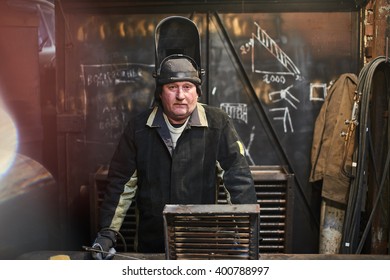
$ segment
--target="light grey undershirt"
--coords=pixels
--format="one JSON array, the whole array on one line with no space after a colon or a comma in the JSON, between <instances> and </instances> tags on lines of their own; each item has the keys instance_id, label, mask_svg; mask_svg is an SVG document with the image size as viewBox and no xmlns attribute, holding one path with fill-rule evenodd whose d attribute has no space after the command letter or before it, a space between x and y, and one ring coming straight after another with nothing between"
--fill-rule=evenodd
<instances>
[{"instance_id":1,"label":"light grey undershirt","mask_svg":"<svg viewBox=\"0 0 390 280\"><path fill-rule=\"evenodd\" d=\"M175 149L177 141L184 130L188 122L189 118L179 127L174 127L169 121L166 115L164 114L163 114L165 122L167 123L168 129L169 129L172 140L173 149Z\"/></svg>"}]
</instances>

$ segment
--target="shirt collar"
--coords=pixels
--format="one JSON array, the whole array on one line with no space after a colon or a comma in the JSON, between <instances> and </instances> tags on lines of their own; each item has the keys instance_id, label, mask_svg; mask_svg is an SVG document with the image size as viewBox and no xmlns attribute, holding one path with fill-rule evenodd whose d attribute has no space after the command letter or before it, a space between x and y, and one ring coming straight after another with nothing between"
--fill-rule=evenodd
<instances>
[{"instance_id":1,"label":"shirt collar","mask_svg":"<svg viewBox=\"0 0 390 280\"><path fill-rule=\"evenodd\" d=\"M204 107L204 105L200 103L196 103L198 104L193 112L190 116L190 118L188 122L188 126L207 127L208 127L208 123ZM163 121L164 123L163 112L162 107L157 105L153 109L148 118L146 125L150 127L162 127Z\"/></svg>"}]
</instances>

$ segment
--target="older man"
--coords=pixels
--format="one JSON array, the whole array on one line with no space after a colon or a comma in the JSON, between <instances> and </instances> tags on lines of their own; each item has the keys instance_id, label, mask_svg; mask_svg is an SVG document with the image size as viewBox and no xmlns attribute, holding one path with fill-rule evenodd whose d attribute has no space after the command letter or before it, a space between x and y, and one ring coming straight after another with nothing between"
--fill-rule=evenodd
<instances>
[{"instance_id":1,"label":"older man","mask_svg":"<svg viewBox=\"0 0 390 280\"><path fill-rule=\"evenodd\" d=\"M220 109L198 103L198 98L201 94L202 72L197 61L192 57L184 53L179 52L165 56L156 66L156 89L155 94L156 102L154 107L139 115L127 125L110 165L106 198L101 208L100 230L93 246L106 252L115 247L117 235L127 211L134 198L136 202L138 217L136 247L138 252L149 253L164 252L163 209L166 204L214 204L216 200L217 175L221 174L225 186L229 193L232 203L250 204L256 202L256 195L249 167L244 156L244 148L228 115ZM161 22L165 24L171 22L194 26L193 21L180 17L170 17ZM94 258L110 258L113 254L94 254Z\"/></svg>"}]
</instances>

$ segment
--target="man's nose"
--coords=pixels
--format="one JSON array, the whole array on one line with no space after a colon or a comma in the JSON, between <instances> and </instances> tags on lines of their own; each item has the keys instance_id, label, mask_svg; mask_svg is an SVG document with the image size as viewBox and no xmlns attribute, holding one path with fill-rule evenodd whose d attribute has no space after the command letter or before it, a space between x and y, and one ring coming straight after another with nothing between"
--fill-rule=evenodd
<instances>
[{"instance_id":1,"label":"man's nose","mask_svg":"<svg viewBox=\"0 0 390 280\"><path fill-rule=\"evenodd\" d=\"M184 99L185 97L185 89L184 91L183 87L178 87L177 89L176 98L179 99Z\"/></svg>"}]
</instances>

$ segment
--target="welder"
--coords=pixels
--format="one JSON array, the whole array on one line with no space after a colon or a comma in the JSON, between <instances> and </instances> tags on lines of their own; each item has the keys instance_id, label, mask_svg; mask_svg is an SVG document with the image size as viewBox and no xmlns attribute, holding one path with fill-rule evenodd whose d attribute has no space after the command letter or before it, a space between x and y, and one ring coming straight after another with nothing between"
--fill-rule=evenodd
<instances>
[{"instance_id":1,"label":"welder","mask_svg":"<svg viewBox=\"0 0 390 280\"><path fill-rule=\"evenodd\" d=\"M146 253L161 253L165 251L164 244L163 209L166 204L216 204L218 178L221 178L233 204L253 204L257 203L255 190L250 170L244 154L244 147L228 115L221 109L201 104L198 100L202 93L202 81L205 71L201 68L200 39L197 27L193 21L185 17L174 16L163 19L157 26L155 32L155 105L129 121L110 163L106 196L100 210L100 229L92 247L100 251L92 254L95 259L111 259L114 255L118 234L127 211L134 199L136 203L137 227L135 246L137 252Z\"/></svg>"}]
</instances>

